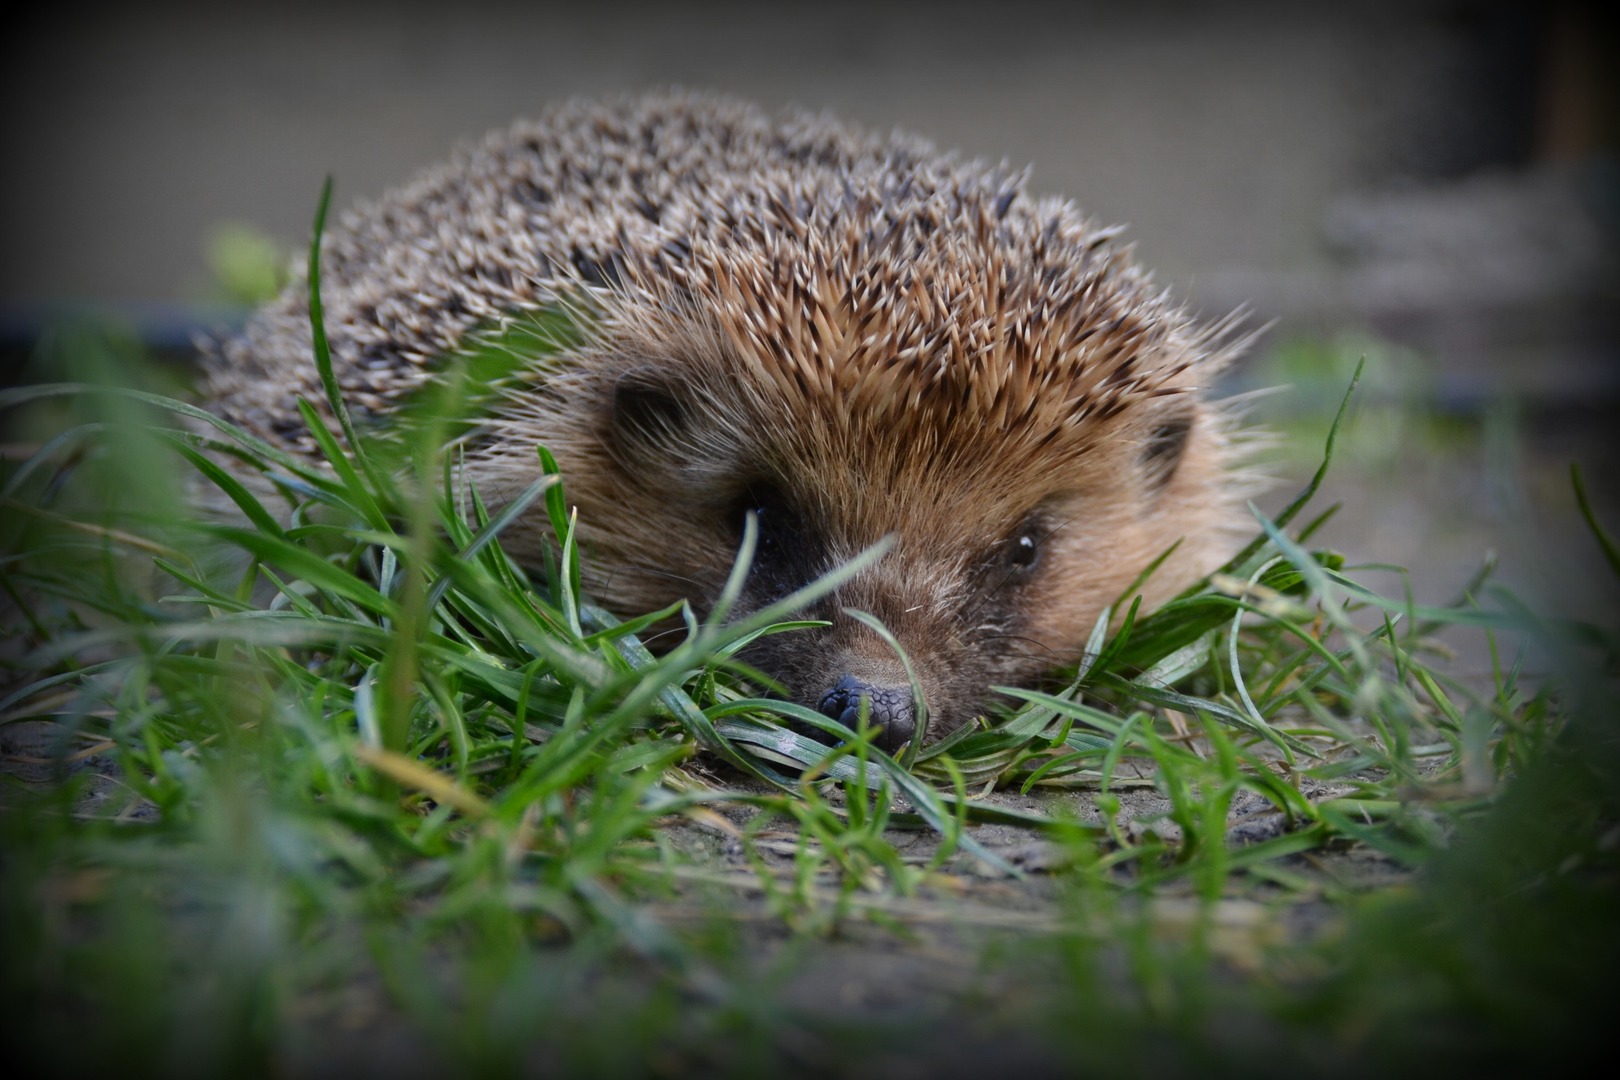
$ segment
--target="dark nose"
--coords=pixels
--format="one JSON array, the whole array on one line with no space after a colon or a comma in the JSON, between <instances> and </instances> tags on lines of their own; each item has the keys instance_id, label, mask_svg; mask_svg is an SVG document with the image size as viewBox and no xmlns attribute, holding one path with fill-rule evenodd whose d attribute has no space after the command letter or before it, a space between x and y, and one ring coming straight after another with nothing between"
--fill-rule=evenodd
<instances>
[{"instance_id":1,"label":"dark nose","mask_svg":"<svg viewBox=\"0 0 1620 1080\"><path fill-rule=\"evenodd\" d=\"M880 731L874 739L875 745L892 754L910 741L915 730L915 711L912 691L909 686L879 687L845 674L820 699L817 709L820 713L843 724L852 730L858 729L860 702L864 697L868 704L868 723Z\"/></svg>"}]
</instances>

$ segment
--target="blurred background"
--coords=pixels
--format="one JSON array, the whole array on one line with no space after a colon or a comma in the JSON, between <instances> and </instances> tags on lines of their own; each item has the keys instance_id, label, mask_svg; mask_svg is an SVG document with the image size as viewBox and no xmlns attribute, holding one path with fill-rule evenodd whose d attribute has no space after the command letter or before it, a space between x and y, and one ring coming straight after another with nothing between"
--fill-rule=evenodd
<instances>
[{"instance_id":1,"label":"blurred background","mask_svg":"<svg viewBox=\"0 0 1620 1080\"><path fill-rule=\"evenodd\" d=\"M157 0L124 8L65 5L12 22L0 54L7 160L0 186L0 348L7 382L53 375L40 336L84 311L116 319L183 374L197 328L230 326L278 265L305 242L323 177L335 176L338 205L380 194L467 140L558 100L677 84L832 112L879 129L908 128L965 154L1032 164L1031 190L1067 195L1094 217L1128 224L1142 261L1197 309L1216 316L1244 304L1268 331L1227 389L1286 386L1254 407L1281 436L1273 511L1315 466L1329 419L1359 357L1368 358L1363 389L1322 503L1345 503L1320 538L1358 561L1409 565L1420 600L1447 601L1494 549L1507 584L1556 609L1611 622L1620 595L1575 507L1567 470L1578 459L1610 528L1620 525L1614 494L1620 380L1614 239L1620 220L1616 43L1596 4L1426 0L1322 6L1293 3L656 4L187 4Z\"/></svg>"}]
</instances>

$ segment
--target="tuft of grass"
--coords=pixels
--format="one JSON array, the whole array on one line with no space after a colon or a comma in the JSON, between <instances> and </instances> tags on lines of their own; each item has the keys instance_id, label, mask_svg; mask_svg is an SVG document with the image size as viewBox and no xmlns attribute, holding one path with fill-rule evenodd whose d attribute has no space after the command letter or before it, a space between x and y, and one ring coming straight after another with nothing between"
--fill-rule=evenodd
<instances>
[{"instance_id":1,"label":"tuft of grass","mask_svg":"<svg viewBox=\"0 0 1620 1080\"><path fill-rule=\"evenodd\" d=\"M142 390L91 383L35 385L0 396L13 415L50 406L52 430L3 464L5 672L0 714L12 776L4 793L5 1004L29 1032L25 1049L60 1071L137 1059L159 1072L283 1072L359 1045L458 1070L837 1072L880 1045L928 1046L932 1029L903 1008L884 1026L857 1010L807 1010L792 992L855 938L875 983L943 949L966 972L935 1022L973 1021L1063 1062L1128 1063L1172 1034L1169 1064L1342 1059L1538 1046L1569 1031L1568 991L1592 984L1569 935L1593 956L1612 957L1617 828L1612 676L1577 658L1616 652L1612 633L1543 618L1480 579L1442 608L1371 591L1337 555L1307 548L1321 516L1290 533L1327 471L1344 406L1315 479L1220 575L1148 614L1130 589L1099 623L1062 689L1001 687L1007 707L937 743L888 756L862 731L759 694L736 653L757 636L803 629L794 612L885 553L883 544L759 614L728 620L757 539L750 524L718 609L607 614L581 592L576 528L554 460L537 447L537 481L495 508L459 478L456 449L486 385L512 386L584 332L585 307L534 314L491 329L382 437L349 420L320 327L318 245L307 274L326 409L304 406L323 461L296 459L196 407ZM501 533L518 515L544 513L557 539L549 573L533 580L502 551ZM1482 682L1447 672L1443 634L1484 633L1498 662ZM1343 875L1349 859L1370 857L1402 885L1371 889ZM1566 665L1542 681L1523 673L1532 641ZM683 632L659 655L640 636L673 619ZM185 510L206 501L231 505L230 518ZM1338 928L1329 934L1292 932L1300 919Z\"/></svg>"}]
</instances>

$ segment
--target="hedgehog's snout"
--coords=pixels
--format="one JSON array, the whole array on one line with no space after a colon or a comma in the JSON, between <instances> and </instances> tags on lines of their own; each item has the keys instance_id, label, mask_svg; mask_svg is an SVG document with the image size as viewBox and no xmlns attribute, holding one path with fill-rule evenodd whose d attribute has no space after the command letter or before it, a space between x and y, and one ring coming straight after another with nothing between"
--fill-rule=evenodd
<instances>
[{"instance_id":1,"label":"hedgehog's snout","mask_svg":"<svg viewBox=\"0 0 1620 1080\"><path fill-rule=\"evenodd\" d=\"M904 747L911 739L916 727L916 714L911 686L877 686L845 673L818 701L818 712L854 730L858 729L861 700L867 701L868 724L880 729L874 740L875 745L891 754Z\"/></svg>"}]
</instances>

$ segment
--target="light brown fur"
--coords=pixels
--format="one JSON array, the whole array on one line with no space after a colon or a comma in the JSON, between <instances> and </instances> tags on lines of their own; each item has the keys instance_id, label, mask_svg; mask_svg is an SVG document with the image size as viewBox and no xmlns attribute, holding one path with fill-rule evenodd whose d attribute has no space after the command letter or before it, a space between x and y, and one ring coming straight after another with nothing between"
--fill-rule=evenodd
<instances>
[{"instance_id":1,"label":"light brown fur","mask_svg":"<svg viewBox=\"0 0 1620 1080\"><path fill-rule=\"evenodd\" d=\"M1182 541L1144 593L1152 606L1215 567L1236 548L1247 486L1235 470L1231 422L1200 393L1233 352L1228 324L1198 325L1068 202L1027 197L1014 175L941 155L910 136L874 137L828 119L794 115L775 121L743 105L701 97L659 96L612 105L570 105L492 138L378 203L349 213L325 239L327 323L341 384L361 412L383 415L474 329L511 312L586 296L600 320L586 345L542 363L476 434L467 473L497 503L535 478L537 443L555 453L580 520L590 592L626 615L688 598L701 610L714 600L734 558L743 513L760 509L763 546L743 606L756 608L892 534L892 553L810 613L833 621L829 630L768 638L749 657L812 707L842 675L882 688L904 682L898 663L870 630L841 613L854 607L882 618L915 660L936 736L972 717L993 683L1032 683L1077 658L1100 613L1156 555ZM210 394L226 415L300 450L311 448L291 402L319 398L297 286L264 311L212 361ZM538 514L508 538L517 554L536 560L546 532Z\"/></svg>"}]
</instances>

